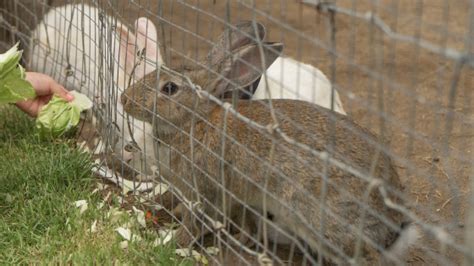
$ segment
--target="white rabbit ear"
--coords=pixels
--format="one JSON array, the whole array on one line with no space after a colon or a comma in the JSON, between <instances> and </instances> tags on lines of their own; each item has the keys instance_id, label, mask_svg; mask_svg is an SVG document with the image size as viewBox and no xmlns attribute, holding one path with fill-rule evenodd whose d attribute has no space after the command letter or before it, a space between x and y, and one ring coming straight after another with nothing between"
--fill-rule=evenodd
<instances>
[{"instance_id":1,"label":"white rabbit ear","mask_svg":"<svg viewBox=\"0 0 474 266\"><path fill-rule=\"evenodd\" d=\"M145 75L149 73L155 69L163 62L159 48L159 46L156 27L152 21L144 17L140 17L135 22L135 28L137 40L140 49L145 48L145 57L154 63L147 62L149 64L145 67L144 72Z\"/></svg>"},{"instance_id":2,"label":"white rabbit ear","mask_svg":"<svg viewBox=\"0 0 474 266\"><path fill-rule=\"evenodd\" d=\"M120 67L124 68L125 72L129 75L133 72L138 58L137 53L138 53L137 44L137 40L134 34L124 25L117 23L116 28L117 37L119 40L119 63Z\"/></svg>"},{"instance_id":3,"label":"white rabbit ear","mask_svg":"<svg viewBox=\"0 0 474 266\"><path fill-rule=\"evenodd\" d=\"M260 77L263 73L280 55L283 49L283 44L279 43L264 43L262 49L256 44L250 44L234 51L233 54L224 58L212 68L219 72L219 76L217 80L216 85L210 92L216 96L220 96L227 92L244 87L248 86ZM237 88L232 84L228 80L237 85Z\"/></svg>"}]
</instances>

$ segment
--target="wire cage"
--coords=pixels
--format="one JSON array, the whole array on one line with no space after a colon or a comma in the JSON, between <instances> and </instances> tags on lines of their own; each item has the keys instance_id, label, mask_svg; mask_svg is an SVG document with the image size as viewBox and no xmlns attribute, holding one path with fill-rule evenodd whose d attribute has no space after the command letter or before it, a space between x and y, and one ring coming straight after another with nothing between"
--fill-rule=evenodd
<instances>
[{"instance_id":1,"label":"wire cage","mask_svg":"<svg viewBox=\"0 0 474 266\"><path fill-rule=\"evenodd\" d=\"M474 112L472 104L474 67L474 0L397 0L283 1L245 0L225 1L105 0L99 1L9 0L0 3L1 49L20 41L26 52L24 63L29 70L50 74L69 89L81 91L94 101L93 111L84 115L77 141L88 147L96 163L93 170L101 178L124 188L122 199L154 213L161 220L156 224L157 235L172 234L179 248L202 253L212 265L285 264L474 264Z\"/></svg>"}]
</instances>

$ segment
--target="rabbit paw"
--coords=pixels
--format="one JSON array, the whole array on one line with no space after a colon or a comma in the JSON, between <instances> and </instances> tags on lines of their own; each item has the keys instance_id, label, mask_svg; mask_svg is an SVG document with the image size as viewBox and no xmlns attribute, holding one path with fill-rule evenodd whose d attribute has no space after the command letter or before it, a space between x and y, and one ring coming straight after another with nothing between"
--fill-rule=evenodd
<instances>
[{"instance_id":1,"label":"rabbit paw","mask_svg":"<svg viewBox=\"0 0 474 266\"><path fill-rule=\"evenodd\" d=\"M186 209L183 203L179 203L172 211L172 214L175 219L179 221L182 221L185 213Z\"/></svg>"},{"instance_id":2,"label":"rabbit paw","mask_svg":"<svg viewBox=\"0 0 474 266\"><path fill-rule=\"evenodd\" d=\"M244 232L240 232L232 236L242 245L251 248L255 245L255 241L253 240L251 236Z\"/></svg>"},{"instance_id":3,"label":"rabbit paw","mask_svg":"<svg viewBox=\"0 0 474 266\"><path fill-rule=\"evenodd\" d=\"M199 221L203 219L195 216L199 216L201 212L197 211L191 211L186 208L185 204L181 203L173 209L173 215L181 218L181 226L177 230L175 236L175 240L178 245L183 248L188 247L197 239L203 235L202 225ZM192 209L197 208L197 204L192 204Z\"/></svg>"},{"instance_id":4,"label":"rabbit paw","mask_svg":"<svg viewBox=\"0 0 474 266\"><path fill-rule=\"evenodd\" d=\"M177 230L175 234L175 239L176 243L179 247L184 248L189 247L194 241L195 237L192 235L191 234L184 224L177 229ZM195 230L190 230L193 231ZM197 233L196 236L198 235Z\"/></svg>"},{"instance_id":5,"label":"rabbit paw","mask_svg":"<svg viewBox=\"0 0 474 266\"><path fill-rule=\"evenodd\" d=\"M255 245L257 240L256 239L252 234L252 230L251 229L253 225L247 220L242 224L240 228L238 228L238 232L234 234L233 235L232 237L236 239L240 244L245 246L251 248Z\"/></svg>"}]
</instances>

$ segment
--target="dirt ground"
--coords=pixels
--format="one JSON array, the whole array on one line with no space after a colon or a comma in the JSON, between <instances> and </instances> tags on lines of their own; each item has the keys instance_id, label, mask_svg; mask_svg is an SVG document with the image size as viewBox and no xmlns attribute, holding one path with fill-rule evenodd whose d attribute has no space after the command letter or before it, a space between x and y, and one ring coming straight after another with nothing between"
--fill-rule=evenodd
<instances>
[{"instance_id":1,"label":"dirt ground","mask_svg":"<svg viewBox=\"0 0 474 266\"><path fill-rule=\"evenodd\" d=\"M415 211L424 223L440 226L453 235L455 244L462 245L465 231L464 223L468 213L468 199L471 192L469 185L469 176L474 174L474 138L473 69L465 65L458 71L459 66L454 61L413 44L391 39L366 21L339 13L335 15L335 45L331 40L330 17L310 6L300 4L297 0L280 1L256 0L256 13L252 8L252 1L203 1L197 0L179 1L117 0L107 6L119 13L124 21L131 23L139 16L150 17L159 27L159 34L166 63L174 67L185 62L182 55L200 58L206 54L210 46L205 40L214 40L224 27L223 22L228 19L233 22L254 17L267 27L267 40L284 42L284 54L313 65L322 70L336 85L347 114L360 124L388 138L398 171L405 185L411 209ZM414 1L410 0L352 1L342 0L337 2L338 6L364 13L370 10L379 16L396 32L440 46L463 51L474 50L473 44L470 48L465 44L473 22L472 9L468 0L449 1L437 0ZM444 248L432 237L426 236L419 248L412 250L407 262L414 265L438 265L461 264L463 256L453 248ZM332 47L337 54L335 58L328 52L327 47ZM382 109L386 119L379 117ZM163 20L155 16L161 13ZM474 38L471 31L471 43Z\"/></svg>"}]
</instances>

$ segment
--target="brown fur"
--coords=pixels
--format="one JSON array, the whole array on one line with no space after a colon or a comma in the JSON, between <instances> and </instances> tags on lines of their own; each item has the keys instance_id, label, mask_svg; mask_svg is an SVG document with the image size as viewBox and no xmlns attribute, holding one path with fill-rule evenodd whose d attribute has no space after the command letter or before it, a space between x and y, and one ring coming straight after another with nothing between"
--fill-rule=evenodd
<instances>
[{"instance_id":1,"label":"brown fur","mask_svg":"<svg viewBox=\"0 0 474 266\"><path fill-rule=\"evenodd\" d=\"M150 122L154 119L158 120L156 131L160 139L171 146L169 170L161 173L190 200L202 199L205 213L218 220L223 220L215 208L220 211L226 210L225 217L241 217L245 207L262 214L264 198L267 203L267 212L273 215L273 222L290 234L307 242L313 251L317 251L320 244L324 247L322 256L334 262L342 262L334 259L341 256L354 257L358 225L365 205L389 221L391 225L367 212L362 235L381 249L388 247L395 241L403 218L401 214L385 206L378 188L373 189L366 203L364 196L370 184L360 178L331 164L327 165L328 186L325 201L325 232L320 232L321 220L321 193L326 162L318 157L287 142L279 136L265 130L255 129L204 97L200 98L185 80L163 72L159 75L152 73L125 91L122 100L126 111L137 118ZM291 138L316 150L329 152L331 157L350 165L366 175L373 169L373 176L383 180L382 186L399 191L403 189L389 156L381 152L376 163L372 166L379 141L376 136L354 123L351 119L306 102L293 100L273 100L273 106L276 113L281 131ZM232 89L222 78L201 70L184 72L194 83L217 97ZM272 123L268 104L263 101L240 101L236 107L237 112L264 126ZM257 73L248 77L244 71L244 81L233 70L237 66L229 62L228 58L223 58L218 66L213 66L215 71L243 86L255 80ZM363 239L362 244L362 255L366 264L378 261L380 251ZM180 89L176 95L168 96L157 92L168 80L176 83ZM256 47L246 47L234 53L246 60L255 58ZM182 226L177 235L179 243L185 245L193 241ZM200 234L199 226L193 226L189 216L184 222L195 237ZM268 59L267 66L273 62L271 55L265 54ZM143 110L156 110L157 116ZM391 200L398 201L390 192ZM318 236L322 233L324 241Z\"/></svg>"}]
</instances>

